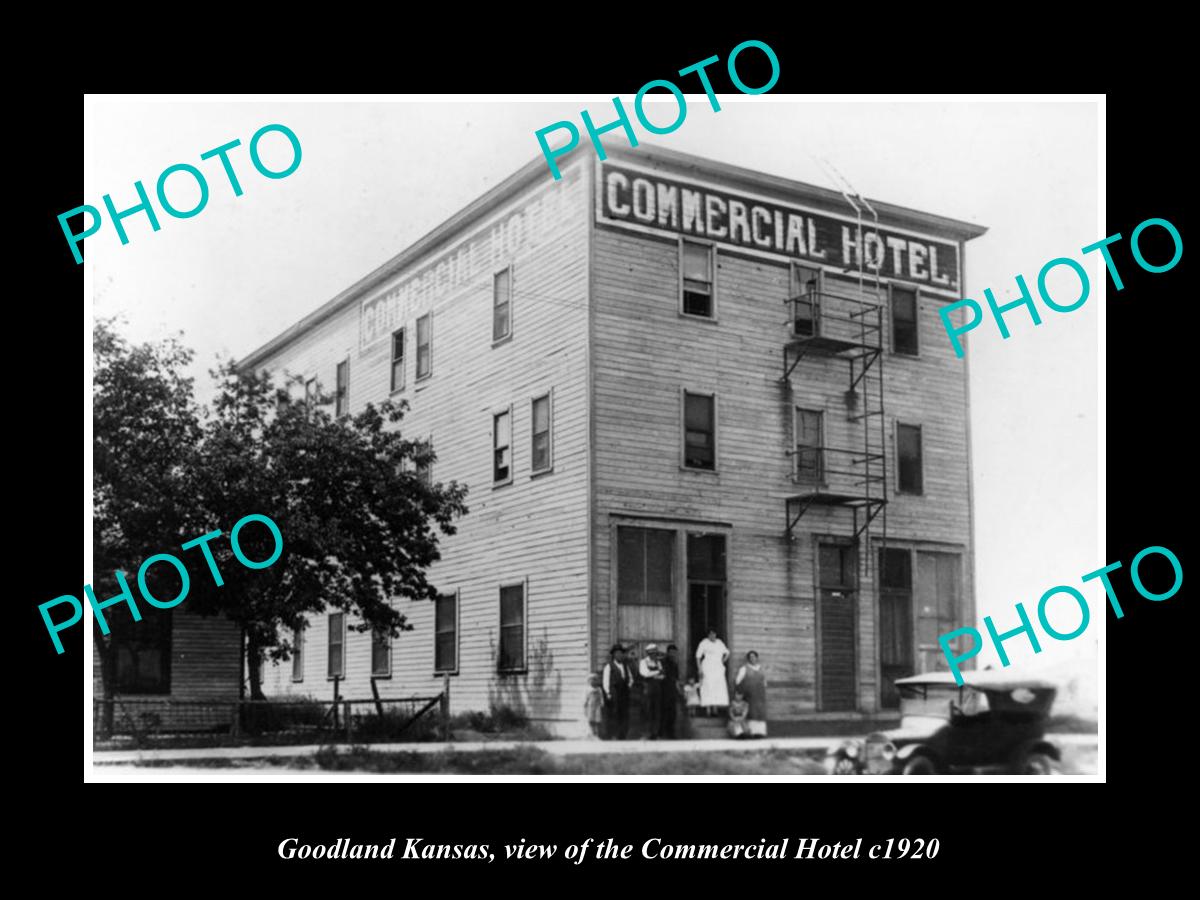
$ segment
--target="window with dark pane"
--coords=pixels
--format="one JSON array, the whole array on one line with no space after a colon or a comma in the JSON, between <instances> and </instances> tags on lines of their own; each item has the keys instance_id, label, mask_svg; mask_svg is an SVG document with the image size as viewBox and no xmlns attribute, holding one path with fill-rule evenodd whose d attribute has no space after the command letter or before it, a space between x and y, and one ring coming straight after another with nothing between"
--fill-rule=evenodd
<instances>
[{"instance_id":1,"label":"window with dark pane","mask_svg":"<svg viewBox=\"0 0 1200 900\"><path fill-rule=\"evenodd\" d=\"M511 478L511 415L508 411L494 415L493 432L494 439L493 462L493 482L505 482Z\"/></svg>"},{"instance_id":2,"label":"window with dark pane","mask_svg":"<svg viewBox=\"0 0 1200 900\"><path fill-rule=\"evenodd\" d=\"M822 411L804 409L796 406L795 411L795 474L798 481L821 483L824 477L824 458L823 415Z\"/></svg>"},{"instance_id":3,"label":"window with dark pane","mask_svg":"<svg viewBox=\"0 0 1200 900\"><path fill-rule=\"evenodd\" d=\"M509 336L511 332L511 268L506 268L494 275L493 334L493 341L497 341Z\"/></svg>"},{"instance_id":4,"label":"window with dark pane","mask_svg":"<svg viewBox=\"0 0 1200 900\"><path fill-rule=\"evenodd\" d=\"M348 413L348 397L349 363L347 359L336 366L336 383L335 416L340 417Z\"/></svg>"},{"instance_id":5,"label":"window with dark pane","mask_svg":"<svg viewBox=\"0 0 1200 900\"><path fill-rule=\"evenodd\" d=\"M713 249L711 245L697 243L685 240L681 242L682 266L683 312L686 314L711 318L714 314L712 264L713 266Z\"/></svg>"},{"instance_id":6,"label":"window with dark pane","mask_svg":"<svg viewBox=\"0 0 1200 900\"><path fill-rule=\"evenodd\" d=\"M372 676L389 676L391 672L391 636L372 630L372 651L371 672Z\"/></svg>"},{"instance_id":7,"label":"window with dark pane","mask_svg":"<svg viewBox=\"0 0 1200 900\"><path fill-rule=\"evenodd\" d=\"M715 397L709 395L685 393L685 445L684 462L686 467L711 470L715 468Z\"/></svg>"},{"instance_id":8,"label":"window with dark pane","mask_svg":"<svg viewBox=\"0 0 1200 900\"><path fill-rule=\"evenodd\" d=\"M500 588L500 630L499 669L504 670L520 670L525 668L525 626L524 585L513 585Z\"/></svg>"},{"instance_id":9,"label":"window with dark pane","mask_svg":"<svg viewBox=\"0 0 1200 900\"><path fill-rule=\"evenodd\" d=\"M435 672L452 672L457 670L457 594L440 595L436 600L435 615Z\"/></svg>"},{"instance_id":10,"label":"window with dark pane","mask_svg":"<svg viewBox=\"0 0 1200 900\"><path fill-rule=\"evenodd\" d=\"M821 283L821 270L813 267L793 264L791 271L792 328L794 335L804 337L818 335L818 314Z\"/></svg>"},{"instance_id":11,"label":"window with dark pane","mask_svg":"<svg viewBox=\"0 0 1200 900\"><path fill-rule=\"evenodd\" d=\"M305 635L303 627L293 629L292 642L293 646L292 657L292 681L302 681L304 672L304 641Z\"/></svg>"},{"instance_id":12,"label":"window with dark pane","mask_svg":"<svg viewBox=\"0 0 1200 900\"><path fill-rule=\"evenodd\" d=\"M857 556L854 547L822 543L819 550L819 570L820 586L824 588L847 590L854 590L857 586Z\"/></svg>"},{"instance_id":13,"label":"window with dark pane","mask_svg":"<svg viewBox=\"0 0 1200 900\"><path fill-rule=\"evenodd\" d=\"M390 391L397 391L405 387L405 332L403 328L394 332L392 336L392 347Z\"/></svg>"},{"instance_id":14,"label":"window with dark pane","mask_svg":"<svg viewBox=\"0 0 1200 900\"><path fill-rule=\"evenodd\" d=\"M922 435L920 426L897 424L898 474L897 486L899 491L910 493L923 493Z\"/></svg>"},{"instance_id":15,"label":"window with dark pane","mask_svg":"<svg viewBox=\"0 0 1200 900\"><path fill-rule=\"evenodd\" d=\"M429 376L431 372L431 313L417 318L417 337L416 378L420 379Z\"/></svg>"},{"instance_id":16,"label":"window with dark pane","mask_svg":"<svg viewBox=\"0 0 1200 900\"><path fill-rule=\"evenodd\" d=\"M550 396L546 395L532 400L532 433L531 466L533 473L549 469L552 463L551 452L551 411Z\"/></svg>"},{"instance_id":17,"label":"window with dark pane","mask_svg":"<svg viewBox=\"0 0 1200 900\"><path fill-rule=\"evenodd\" d=\"M344 677L344 652L346 633L344 613L329 613L328 620L328 657L327 674L328 678L339 677Z\"/></svg>"},{"instance_id":18,"label":"window with dark pane","mask_svg":"<svg viewBox=\"0 0 1200 900\"><path fill-rule=\"evenodd\" d=\"M917 289L893 285L891 289L891 303L893 338L893 353L911 355L918 355L918 326L917 322L918 298Z\"/></svg>"},{"instance_id":19,"label":"window with dark pane","mask_svg":"<svg viewBox=\"0 0 1200 900\"><path fill-rule=\"evenodd\" d=\"M114 657L115 691L124 694L170 694L170 684L172 645L172 612L168 610L145 610L141 621L134 621L126 604L109 608L105 613L110 629L111 641L110 647Z\"/></svg>"}]
</instances>

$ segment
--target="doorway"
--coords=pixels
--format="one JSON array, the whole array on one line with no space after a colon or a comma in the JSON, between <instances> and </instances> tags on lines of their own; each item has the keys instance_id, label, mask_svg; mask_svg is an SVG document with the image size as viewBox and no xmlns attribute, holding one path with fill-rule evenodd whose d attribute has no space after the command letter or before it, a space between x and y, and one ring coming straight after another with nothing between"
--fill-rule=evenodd
<instances>
[{"instance_id":1,"label":"doorway","mask_svg":"<svg viewBox=\"0 0 1200 900\"><path fill-rule=\"evenodd\" d=\"M817 611L819 645L818 710L823 711L849 711L857 709L856 688L857 553L854 546L821 542L818 546L818 573L819 581Z\"/></svg>"},{"instance_id":2,"label":"doorway","mask_svg":"<svg viewBox=\"0 0 1200 900\"><path fill-rule=\"evenodd\" d=\"M687 536L687 604L688 642L686 655L688 678L698 678L699 672L695 657L697 647L711 628L728 646L730 637L727 631L726 604L726 540L723 534L689 534Z\"/></svg>"},{"instance_id":3,"label":"doorway","mask_svg":"<svg viewBox=\"0 0 1200 900\"><path fill-rule=\"evenodd\" d=\"M908 549L883 548L879 555L880 587L880 646L881 706L886 709L899 709L899 695L894 685L896 679L915 674L913 631L912 556Z\"/></svg>"}]
</instances>

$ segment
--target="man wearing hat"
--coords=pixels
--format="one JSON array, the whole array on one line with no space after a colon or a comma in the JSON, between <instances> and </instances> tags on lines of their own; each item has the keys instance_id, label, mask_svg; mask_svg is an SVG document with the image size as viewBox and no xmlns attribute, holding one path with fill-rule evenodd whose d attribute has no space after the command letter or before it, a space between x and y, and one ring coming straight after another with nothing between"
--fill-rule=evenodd
<instances>
[{"instance_id":1,"label":"man wearing hat","mask_svg":"<svg viewBox=\"0 0 1200 900\"><path fill-rule=\"evenodd\" d=\"M627 736L629 723L629 690L633 680L632 674L624 661L625 648L619 643L613 645L610 651L610 660L602 669L602 690L604 695L607 724L606 735L608 739L624 740Z\"/></svg>"},{"instance_id":2,"label":"man wearing hat","mask_svg":"<svg viewBox=\"0 0 1200 900\"><path fill-rule=\"evenodd\" d=\"M651 740L656 740L660 734L662 722L662 705L665 676L661 662L659 649L656 643L649 643L645 649L645 655L638 666L643 685L645 700L646 737Z\"/></svg>"}]
</instances>

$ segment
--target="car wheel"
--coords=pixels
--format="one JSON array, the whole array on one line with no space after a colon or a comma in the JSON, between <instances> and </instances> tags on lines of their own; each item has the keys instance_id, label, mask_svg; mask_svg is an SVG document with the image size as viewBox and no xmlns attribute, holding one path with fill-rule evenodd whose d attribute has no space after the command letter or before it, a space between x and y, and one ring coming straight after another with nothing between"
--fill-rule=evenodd
<instances>
[{"instance_id":1,"label":"car wheel","mask_svg":"<svg viewBox=\"0 0 1200 900\"><path fill-rule=\"evenodd\" d=\"M904 764L902 771L902 775L937 775L937 770L936 765L928 756L920 755L916 755L907 760Z\"/></svg>"},{"instance_id":2,"label":"car wheel","mask_svg":"<svg viewBox=\"0 0 1200 900\"><path fill-rule=\"evenodd\" d=\"M837 775L853 775L858 773L858 769L856 763L848 757L842 756L836 760L832 769L832 774Z\"/></svg>"},{"instance_id":3,"label":"car wheel","mask_svg":"<svg viewBox=\"0 0 1200 900\"><path fill-rule=\"evenodd\" d=\"M1053 774L1054 768L1052 759L1049 755L1042 753L1032 753L1026 756L1020 770L1020 774L1040 776Z\"/></svg>"}]
</instances>

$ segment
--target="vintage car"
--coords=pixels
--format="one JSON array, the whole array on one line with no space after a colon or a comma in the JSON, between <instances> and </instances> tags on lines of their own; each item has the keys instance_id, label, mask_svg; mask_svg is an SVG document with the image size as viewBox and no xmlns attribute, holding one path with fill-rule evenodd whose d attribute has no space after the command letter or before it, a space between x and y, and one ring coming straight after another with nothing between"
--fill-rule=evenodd
<instances>
[{"instance_id":1,"label":"vintage car","mask_svg":"<svg viewBox=\"0 0 1200 900\"><path fill-rule=\"evenodd\" d=\"M964 685L958 685L950 672L934 672L895 680L901 702L901 722L896 729L871 734L862 739L846 740L831 748L826 759L826 769L833 774L886 774L927 775L990 770L1016 774L1051 774L1053 764L1060 759L1059 750L1044 738L1044 726L1057 691L1053 683L991 671L963 672Z\"/></svg>"}]
</instances>

